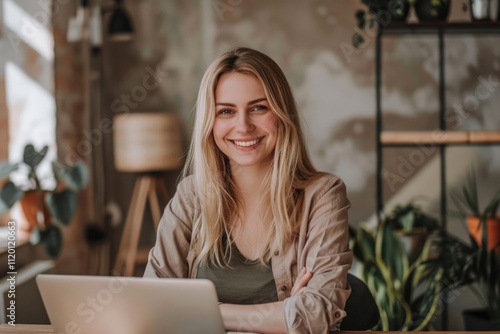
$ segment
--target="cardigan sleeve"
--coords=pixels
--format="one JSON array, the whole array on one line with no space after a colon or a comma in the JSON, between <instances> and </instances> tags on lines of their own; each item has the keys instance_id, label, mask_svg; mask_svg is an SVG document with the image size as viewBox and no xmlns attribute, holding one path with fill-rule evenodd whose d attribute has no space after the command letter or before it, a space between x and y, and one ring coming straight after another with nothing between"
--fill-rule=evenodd
<instances>
[{"instance_id":1,"label":"cardigan sleeve","mask_svg":"<svg viewBox=\"0 0 500 334\"><path fill-rule=\"evenodd\" d=\"M348 211L350 203L347 197L345 184L338 177L331 177L313 198L308 213L307 236L300 251L299 265L305 265L313 274L304 290L303 294L286 298L284 302L284 312L288 333L327 333L331 330L337 330L341 321L346 315L344 309L346 301L350 293L350 288L347 282L347 273L351 266L353 258L352 253L349 248L348 219Z\"/></svg>"},{"instance_id":2,"label":"cardigan sleeve","mask_svg":"<svg viewBox=\"0 0 500 334\"><path fill-rule=\"evenodd\" d=\"M145 270L144 277L163 278L188 278L188 261L187 259L190 246L194 213L193 203L194 197L193 183L191 177L187 177L179 183L177 190L174 196L169 202L165 209L162 217L158 226L156 243L149 253L148 262Z\"/></svg>"}]
</instances>

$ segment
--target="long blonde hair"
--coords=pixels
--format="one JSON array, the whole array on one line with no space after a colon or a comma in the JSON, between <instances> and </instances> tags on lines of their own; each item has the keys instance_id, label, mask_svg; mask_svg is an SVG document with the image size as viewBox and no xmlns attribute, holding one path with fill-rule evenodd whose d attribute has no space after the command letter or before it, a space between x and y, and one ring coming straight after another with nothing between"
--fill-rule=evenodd
<instances>
[{"instance_id":1,"label":"long blonde hair","mask_svg":"<svg viewBox=\"0 0 500 334\"><path fill-rule=\"evenodd\" d=\"M238 209L240 205L237 200L227 157L219 150L214 140L212 131L215 118L215 91L220 77L225 73L236 72L254 75L261 82L271 109L278 118L278 134L271 167L263 182L266 190L262 202L267 204L266 216L271 220L270 232L259 257L263 263L267 263L275 251L283 251L295 237L299 230L299 216L302 210L303 190L306 184L318 174L311 162L306 149L301 128L298 111L289 85L282 70L270 57L256 50L241 47L222 54L213 60L206 71L201 82L196 106L194 130L191 144L183 174L184 177L193 174L195 190L200 200L201 214L194 224L199 241L199 258L203 261L207 260L221 266L227 264L228 255L231 251L231 230L237 218Z\"/></svg>"}]
</instances>

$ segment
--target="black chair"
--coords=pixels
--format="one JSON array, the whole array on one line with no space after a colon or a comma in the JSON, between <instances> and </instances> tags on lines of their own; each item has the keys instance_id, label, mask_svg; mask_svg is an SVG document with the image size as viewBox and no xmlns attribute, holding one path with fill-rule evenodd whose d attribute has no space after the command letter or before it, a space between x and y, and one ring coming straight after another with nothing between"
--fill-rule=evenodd
<instances>
[{"instance_id":1,"label":"black chair","mask_svg":"<svg viewBox=\"0 0 500 334\"><path fill-rule=\"evenodd\" d=\"M380 317L379 311L374 298L365 283L358 278L350 274L348 274L347 280L352 289L351 294L346 303L345 308L347 315L342 321L340 329L344 331L356 331L369 330L379 323Z\"/></svg>"}]
</instances>

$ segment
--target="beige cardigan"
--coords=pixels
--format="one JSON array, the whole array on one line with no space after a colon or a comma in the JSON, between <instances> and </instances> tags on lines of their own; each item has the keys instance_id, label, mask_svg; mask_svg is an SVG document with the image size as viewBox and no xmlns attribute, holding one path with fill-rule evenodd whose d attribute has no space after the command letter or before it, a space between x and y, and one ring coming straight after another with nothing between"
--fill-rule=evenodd
<instances>
[{"instance_id":1,"label":"beige cardigan","mask_svg":"<svg viewBox=\"0 0 500 334\"><path fill-rule=\"evenodd\" d=\"M337 330L340 322L345 316L344 307L351 290L347 282L347 274L353 259L348 243L348 210L351 204L347 198L345 184L337 177L326 173L310 185L306 187L304 205L299 236L283 253L276 252L272 258L272 268L279 300L284 302L284 315L288 333L326 333L330 330ZM187 177L179 183L176 194L166 207L158 228L157 240L149 255L149 260L143 277L174 278L195 278L197 269L196 238L192 238L192 224L200 214L199 196L194 186L192 177ZM302 295L290 297L290 293L299 270L305 266L314 273Z\"/></svg>"}]
</instances>

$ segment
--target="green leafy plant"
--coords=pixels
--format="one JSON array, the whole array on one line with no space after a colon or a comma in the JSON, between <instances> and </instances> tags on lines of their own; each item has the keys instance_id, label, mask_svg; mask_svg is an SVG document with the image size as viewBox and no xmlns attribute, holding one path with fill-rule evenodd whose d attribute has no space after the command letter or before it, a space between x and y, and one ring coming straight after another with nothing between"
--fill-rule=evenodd
<instances>
[{"instance_id":1,"label":"green leafy plant","mask_svg":"<svg viewBox=\"0 0 500 334\"><path fill-rule=\"evenodd\" d=\"M392 20L402 20L406 18L412 0L360 0L366 7L366 9L357 10L355 14L357 28L353 36L353 44L356 48L363 44L365 40L362 33L359 32L365 28L374 29L378 26L377 25L386 23Z\"/></svg>"},{"instance_id":2,"label":"green leafy plant","mask_svg":"<svg viewBox=\"0 0 500 334\"><path fill-rule=\"evenodd\" d=\"M500 206L500 187L491 198L482 211L479 202L477 182L475 177L475 173L474 169L470 169L466 175L466 179L464 185L458 190L451 191L451 197L455 205L459 211L458 214L463 218L472 215L480 218L481 221L491 218L497 217Z\"/></svg>"},{"instance_id":3,"label":"green leafy plant","mask_svg":"<svg viewBox=\"0 0 500 334\"><path fill-rule=\"evenodd\" d=\"M418 248L417 254L408 253L401 238L397 236L401 231L400 226L409 231L434 220L425 215L412 205L405 207L401 207L394 211L389 217L380 222L374 231L370 231L364 225L357 229L351 229L351 240L354 255L361 265L361 276L371 291L379 308L381 320L374 330L395 331L424 330L430 328L430 322L438 306L443 274L443 270L436 259L438 255L434 251L437 240L432 237L424 238L422 247ZM435 220L432 226L438 226ZM431 231L425 231L426 236ZM416 216L424 220L415 219Z\"/></svg>"},{"instance_id":4,"label":"green leafy plant","mask_svg":"<svg viewBox=\"0 0 500 334\"><path fill-rule=\"evenodd\" d=\"M467 173L464 185L457 191L451 191L451 197L455 205L459 211L458 213L460 217L468 220L468 231L471 245L467 245L469 254L466 263L462 268L464 273L468 278L467 282L474 291L485 308L495 328L500 330L500 242L499 244L500 218L498 215L498 211L500 204L500 190L499 188L482 210L479 203L478 188L474 170L472 169ZM475 219L478 223L473 227L470 223Z\"/></svg>"},{"instance_id":5,"label":"green leafy plant","mask_svg":"<svg viewBox=\"0 0 500 334\"><path fill-rule=\"evenodd\" d=\"M439 248L442 249L442 256L437 261L444 271L443 283L444 287L443 291L450 291L465 286L469 286L473 291L485 308L491 322L491 330L500 330L500 245L490 250L484 242L480 247L471 235L471 242L467 243L442 230Z\"/></svg>"},{"instance_id":6,"label":"green leafy plant","mask_svg":"<svg viewBox=\"0 0 500 334\"><path fill-rule=\"evenodd\" d=\"M36 195L37 208L36 215L36 227L33 231L35 237L32 239L38 239L43 242L49 255L56 257L60 251L62 243L62 237L59 225L68 225L72 220L77 208L77 193L85 188L89 179L89 175L86 165L80 160L71 166L56 161L52 162L53 175L56 183L53 189L43 189L40 178L37 172L37 168L46 156L48 151L47 145L38 152L31 143L24 147L23 162L15 163L0 163L0 180L9 178L0 191L0 214L8 211L16 202L21 201L29 193ZM16 185L9 177L13 171L27 171L27 184ZM49 212L50 221L46 221L44 210Z\"/></svg>"}]
</instances>

